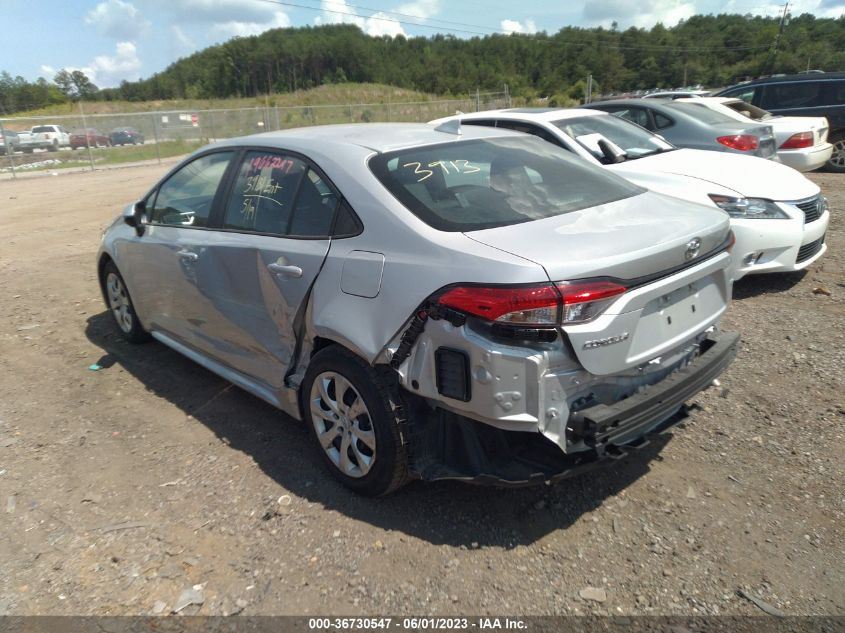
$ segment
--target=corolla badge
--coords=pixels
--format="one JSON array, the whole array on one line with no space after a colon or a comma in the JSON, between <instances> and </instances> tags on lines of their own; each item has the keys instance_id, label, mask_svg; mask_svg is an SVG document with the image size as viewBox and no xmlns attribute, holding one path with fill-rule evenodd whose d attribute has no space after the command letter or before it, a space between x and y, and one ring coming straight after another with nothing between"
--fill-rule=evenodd
<instances>
[{"instance_id":1,"label":"corolla badge","mask_svg":"<svg viewBox=\"0 0 845 633\"><path fill-rule=\"evenodd\" d=\"M604 338L586 341L583 345L583 349L593 349L603 347L621 342L629 338L629 332L623 332L621 334Z\"/></svg>"},{"instance_id":2,"label":"corolla badge","mask_svg":"<svg viewBox=\"0 0 845 633\"><path fill-rule=\"evenodd\" d=\"M686 245L686 250L684 254L684 257L686 261L694 259L699 253L701 245L701 239L697 237L689 241Z\"/></svg>"}]
</instances>

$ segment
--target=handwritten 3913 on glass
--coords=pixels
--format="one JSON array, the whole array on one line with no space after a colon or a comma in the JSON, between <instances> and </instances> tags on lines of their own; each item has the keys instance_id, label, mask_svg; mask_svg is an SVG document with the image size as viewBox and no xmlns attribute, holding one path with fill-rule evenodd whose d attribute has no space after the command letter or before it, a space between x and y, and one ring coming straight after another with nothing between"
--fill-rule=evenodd
<instances>
[{"instance_id":1,"label":"handwritten 3913 on glass","mask_svg":"<svg viewBox=\"0 0 845 633\"><path fill-rule=\"evenodd\" d=\"M439 167L445 175L452 174L469 174L481 171L480 167L471 164L469 160L461 159L441 161L435 161L428 163L424 166L422 162L414 161L401 165L405 169L413 168L415 174L419 176L417 183L421 182L432 176L435 172L431 168L435 168Z\"/></svg>"}]
</instances>

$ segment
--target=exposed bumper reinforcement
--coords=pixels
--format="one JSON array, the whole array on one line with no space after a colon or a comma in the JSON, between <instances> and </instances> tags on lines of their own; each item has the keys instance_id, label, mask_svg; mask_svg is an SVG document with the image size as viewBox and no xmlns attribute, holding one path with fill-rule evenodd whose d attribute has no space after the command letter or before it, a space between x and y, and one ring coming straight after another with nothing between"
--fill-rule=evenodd
<instances>
[{"instance_id":1,"label":"exposed bumper reinforcement","mask_svg":"<svg viewBox=\"0 0 845 633\"><path fill-rule=\"evenodd\" d=\"M581 431L593 438L591 450L566 454L556 444L538 432L506 431L439 409L433 413L421 403L411 404L411 469L416 476L424 480L454 479L484 485L516 487L558 481L587 471L607 461L623 458L631 451L648 446L650 440L674 427L688 417L685 401L707 386L730 364L737 353L739 334L723 332L719 339L691 364L643 391L613 406L599 405L580 411Z\"/></svg>"},{"instance_id":2,"label":"exposed bumper reinforcement","mask_svg":"<svg viewBox=\"0 0 845 633\"><path fill-rule=\"evenodd\" d=\"M667 377L663 380L624 400L610 406L601 404L573 413L567 426L573 442L582 440L601 453L608 444L623 444L639 435L663 417L668 417L693 395L706 388L735 358L740 337L737 332L723 332L719 338L692 363Z\"/></svg>"}]
</instances>

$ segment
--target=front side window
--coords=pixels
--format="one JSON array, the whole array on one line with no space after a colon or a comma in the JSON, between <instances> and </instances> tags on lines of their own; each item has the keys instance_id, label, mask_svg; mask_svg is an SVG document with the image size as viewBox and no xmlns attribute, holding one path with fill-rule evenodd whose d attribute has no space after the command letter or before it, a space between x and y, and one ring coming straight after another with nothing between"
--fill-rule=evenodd
<instances>
[{"instance_id":1,"label":"front side window","mask_svg":"<svg viewBox=\"0 0 845 633\"><path fill-rule=\"evenodd\" d=\"M443 231L470 231L509 225L555 216L637 195L644 190L560 148L534 137L465 140L375 155L369 162L370 168L383 185L406 207L419 218L434 228Z\"/></svg>"},{"instance_id":2,"label":"front side window","mask_svg":"<svg viewBox=\"0 0 845 633\"><path fill-rule=\"evenodd\" d=\"M671 144L651 133L625 120L614 116L596 115L559 120L552 123L568 136L577 142L599 160L604 160L604 153L597 142L602 139L609 141L625 152L629 160L641 157L675 149Z\"/></svg>"},{"instance_id":3,"label":"front side window","mask_svg":"<svg viewBox=\"0 0 845 633\"><path fill-rule=\"evenodd\" d=\"M171 225L202 228L207 226L215 195L233 154L231 151L208 154L196 159L183 167L161 185L156 196L153 208L148 210L149 222L153 224Z\"/></svg>"},{"instance_id":4,"label":"front side window","mask_svg":"<svg viewBox=\"0 0 845 633\"><path fill-rule=\"evenodd\" d=\"M742 87L727 91L726 91L719 96L735 97L749 103L753 103L755 92L755 87Z\"/></svg>"}]
</instances>

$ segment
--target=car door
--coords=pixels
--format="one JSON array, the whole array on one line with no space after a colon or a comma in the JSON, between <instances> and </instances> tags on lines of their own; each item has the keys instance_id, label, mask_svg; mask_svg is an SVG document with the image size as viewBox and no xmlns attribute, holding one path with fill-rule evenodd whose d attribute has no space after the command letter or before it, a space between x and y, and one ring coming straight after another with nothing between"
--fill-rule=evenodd
<instances>
[{"instance_id":1,"label":"car door","mask_svg":"<svg viewBox=\"0 0 845 633\"><path fill-rule=\"evenodd\" d=\"M207 248L210 220L214 206L220 203L224 178L235 151L227 150L207 153L189 162L167 177L146 200L146 217L143 234L116 245L116 253L140 318L147 328L170 336L193 347L202 347L195 335L195 325L203 320L206 308L197 285L197 268Z\"/></svg>"},{"instance_id":2,"label":"car door","mask_svg":"<svg viewBox=\"0 0 845 633\"><path fill-rule=\"evenodd\" d=\"M206 338L205 351L217 360L276 391L283 388L285 375L295 352L307 298L328 253L333 223L339 197L322 173L303 157L266 150L251 150L243 153L233 173L229 192L220 208L213 237L206 246L207 251L198 263L198 285L204 300L210 306L202 324L196 324L195 339Z\"/></svg>"}]
</instances>

